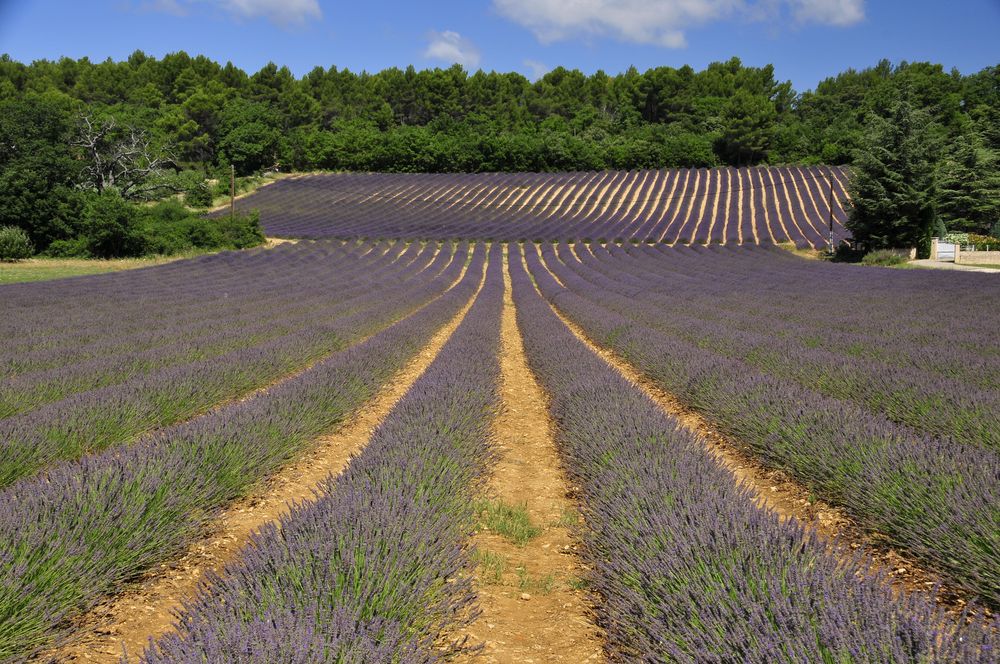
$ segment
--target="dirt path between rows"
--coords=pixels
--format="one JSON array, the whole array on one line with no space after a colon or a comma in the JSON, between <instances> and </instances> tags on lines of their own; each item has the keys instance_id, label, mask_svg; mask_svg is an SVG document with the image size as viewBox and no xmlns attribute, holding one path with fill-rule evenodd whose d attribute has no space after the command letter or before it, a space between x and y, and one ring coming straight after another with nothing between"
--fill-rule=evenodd
<instances>
[{"instance_id":1,"label":"dirt path between rows","mask_svg":"<svg viewBox=\"0 0 1000 664\"><path fill-rule=\"evenodd\" d=\"M346 349L346 347L321 352L318 356L297 367L275 377L261 385L251 388L240 394L222 399L189 416L146 431L127 441L126 444L131 444L138 440L168 429L174 429L199 419L211 416L239 404L248 402L280 386L301 376L328 359L333 355ZM356 345L362 343L376 334L389 327L391 323L382 326L362 337L351 341L349 345ZM446 293L457 285L465 274L464 266L459 275L442 293ZM443 247L439 246L431 257L430 262L434 260ZM400 316L395 322L415 312L410 312Z\"/></svg>"},{"instance_id":2,"label":"dirt path between rows","mask_svg":"<svg viewBox=\"0 0 1000 664\"><path fill-rule=\"evenodd\" d=\"M231 506L220 515L210 533L192 545L180 559L162 565L124 593L99 606L82 618L70 645L43 654L38 660L49 662L119 662L124 648L133 659L141 653L151 638L156 638L174 629L175 613L183 599L194 596L200 583L209 572L221 572L225 564L237 557L255 530L287 513L292 503L313 498L316 486L330 474L339 474L354 455L361 451L374 430L434 359L467 312L475 298L471 298L459 313L434 335L429 343L366 404L335 432L318 439L307 453L265 482L259 491Z\"/></svg>"},{"instance_id":3,"label":"dirt path between rows","mask_svg":"<svg viewBox=\"0 0 1000 664\"><path fill-rule=\"evenodd\" d=\"M578 326L553 307L555 313L576 337L647 395L663 410L683 426L696 433L710 454L741 483L751 489L760 508L773 510L782 521L794 517L807 528L815 532L835 551L848 558L862 548L873 570L884 572L894 592L931 593L937 587L936 601L952 617L959 616L969 603L968 594L950 585L934 572L922 567L914 560L889 545L885 537L862 528L844 510L816 498L811 491L782 471L769 468L760 463L747 447L725 436L706 418L682 404L678 399L660 388L613 352L592 341ZM978 615L992 616L988 609L978 606L968 614L971 620Z\"/></svg>"},{"instance_id":4,"label":"dirt path between rows","mask_svg":"<svg viewBox=\"0 0 1000 664\"><path fill-rule=\"evenodd\" d=\"M603 640L593 620L592 596L580 585L587 572L576 552L577 544L570 531L575 517L570 483L560 464L544 394L527 365L512 299L509 276L505 271L505 292L501 334L502 395L505 407L495 426L495 445L500 457L488 485L488 498L525 507L533 525L544 530L522 546L484 528L472 538L480 556L488 555L493 564L477 568L474 581L482 613L477 621L463 631L471 643L486 643L477 655L462 654L455 660L496 663L603 662Z\"/></svg>"}]
</instances>

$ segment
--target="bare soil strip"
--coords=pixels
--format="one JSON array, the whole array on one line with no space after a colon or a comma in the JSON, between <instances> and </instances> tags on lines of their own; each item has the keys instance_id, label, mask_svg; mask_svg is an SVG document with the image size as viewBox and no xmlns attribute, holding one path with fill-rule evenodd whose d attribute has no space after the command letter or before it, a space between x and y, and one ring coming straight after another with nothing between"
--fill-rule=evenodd
<instances>
[{"instance_id":1,"label":"bare soil strip","mask_svg":"<svg viewBox=\"0 0 1000 664\"><path fill-rule=\"evenodd\" d=\"M782 187L782 192L786 207L787 217L799 232L800 236L807 237L797 219L789 192L790 186ZM782 213L780 207L781 199L777 193L777 187L774 187L776 201L775 205L776 209L776 213L783 228L787 227L784 221L786 215ZM808 225L811 230L816 230L809 215L805 213L804 224ZM791 174L790 169L786 169L784 174L788 179L793 187L796 186L794 178ZM815 243L808 239L811 248L815 248ZM773 182L775 177L769 172L769 179ZM791 236L786 233L786 241L790 240ZM777 180L781 180L782 175L780 172ZM797 189L795 194L798 196Z\"/></svg>"},{"instance_id":2,"label":"bare soil strip","mask_svg":"<svg viewBox=\"0 0 1000 664\"><path fill-rule=\"evenodd\" d=\"M651 217L654 210L662 195L668 177L667 173L661 170L657 170L654 175L647 194L642 200L632 206L628 223L626 227L626 232L630 237L643 226ZM652 206L649 205L653 202Z\"/></svg>"},{"instance_id":3,"label":"bare soil strip","mask_svg":"<svg viewBox=\"0 0 1000 664\"><path fill-rule=\"evenodd\" d=\"M296 244L300 240L293 238L265 237L265 243L261 246L265 249L271 249L284 244Z\"/></svg>"},{"instance_id":4,"label":"bare soil strip","mask_svg":"<svg viewBox=\"0 0 1000 664\"><path fill-rule=\"evenodd\" d=\"M730 220L730 215L732 203L734 187L733 182L733 171L730 167L725 170L727 175L726 196L726 208L723 223L722 240L723 244L728 243L728 232Z\"/></svg>"},{"instance_id":5,"label":"bare soil strip","mask_svg":"<svg viewBox=\"0 0 1000 664\"><path fill-rule=\"evenodd\" d=\"M841 189L848 202L853 201L849 188L844 183L836 170L830 169L829 175L838 185ZM835 199L838 205L843 211L843 201L840 200L835 191Z\"/></svg>"},{"instance_id":6,"label":"bare soil strip","mask_svg":"<svg viewBox=\"0 0 1000 664\"><path fill-rule=\"evenodd\" d=\"M273 390L283 384L301 376L336 353L362 343L375 334L391 325L391 323L381 327L367 335L353 341L338 350L326 352L298 367L273 379L266 383L250 389L242 394L227 398L212 404L190 416L163 426L152 429L143 433L139 437L147 436L156 431L177 427L201 418L212 415L233 405L247 402ZM446 292L457 286L465 272L464 267L459 275L442 293ZM441 251L442 247L437 247L428 262L428 266L434 260ZM395 319L395 321L401 320L406 314ZM139 438L133 438L129 444L133 443Z\"/></svg>"},{"instance_id":7,"label":"bare soil strip","mask_svg":"<svg viewBox=\"0 0 1000 664\"><path fill-rule=\"evenodd\" d=\"M815 533L839 555L851 557L861 548L873 571L884 573L894 592L929 593L938 588L935 600L950 616L957 617L969 603L968 593L949 585L936 573L921 567L917 562L889 545L885 536L862 529L844 510L816 498L811 491L782 471L769 468L760 463L749 449L718 431L706 418L682 404L677 398L661 389L613 352L595 343L574 323L553 307L553 311L575 335L628 380L638 386L662 409L686 428L696 433L711 455L741 483L751 489L760 508L773 510L781 520L794 518ZM987 608L977 606L970 614L970 620L980 614L988 617L992 615Z\"/></svg>"},{"instance_id":8,"label":"bare soil strip","mask_svg":"<svg viewBox=\"0 0 1000 664\"><path fill-rule=\"evenodd\" d=\"M660 219L665 218L665 214L670 210L670 219L662 231L657 241L661 243L676 244L667 242L665 238L673 225L678 220L684 197L684 193L687 189L692 169L685 169L684 179L675 198L672 191Z\"/></svg>"},{"instance_id":9,"label":"bare soil strip","mask_svg":"<svg viewBox=\"0 0 1000 664\"><path fill-rule=\"evenodd\" d=\"M707 233L709 239L705 244L711 244L712 233L718 216L718 209L720 198L722 191L722 170L716 170L716 184L715 195L712 204L712 214L709 223ZM697 237L697 225L696 229L692 236ZM704 205L702 211L702 216L704 213ZM699 224L704 220L702 219Z\"/></svg>"},{"instance_id":10,"label":"bare soil strip","mask_svg":"<svg viewBox=\"0 0 1000 664\"><path fill-rule=\"evenodd\" d=\"M768 235L769 242L776 242L774 230L770 219L770 215L768 207L768 198L771 193L768 189L764 181L762 169L756 167L751 169L757 173L758 179L764 225Z\"/></svg>"},{"instance_id":11,"label":"bare soil strip","mask_svg":"<svg viewBox=\"0 0 1000 664\"><path fill-rule=\"evenodd\" d=\"M506 292L502 322L502 392L505 408L494 428L499 459L488 485L488 497L517 506L524 506L533 524L543 531L521 547L485 528L472 538L480 556L488 556L491 564L478 567L474 580L482 615L461 634L468 635L470 644L486 642L479 654L463 654L455 660L497 663L604 662L603 640L593 620L592 597L580 587L587 572L576 552L577 545L570 529L573 512L572 488L560 464L544 393L528 367L515 317L509 275L505 273Z\"/></svg>"},{"instance_id":12,"label":"bare soil strip","mask_svg":"<svg viewBox=\"0 0 1000 664\"><path fill-rule=\"evenodd\" d=\"M565 209L564 202L580 184L571 181L558 185L555 190L552 201L547 208L540 211L540 213L544 213L543 218L547 219Z\"/></svg>"},{"instance_id":13,"label":"bare soil strip","mask_svg":"<svg viewBox=\"0 0 1000 664\"><path fill-rule=\"evenodd\" d=\"M779 190L771 169L768 169L767 173L770 190L769 195L774 199L775 217L786 241L793 236L789 233L784 217L780 208L780 200L778 192L781 191L787 200L788 195L787 186ZM792 213L789 219L794 225L798 231L800 236L805 237L805 236L794 217ZM782 181L779 173L778 183Z\"/></svg>"},{"instance_id":14,"label":"bare soil strip","mask_svg":"<svg viewBox=\"0 0 1000 664\"><path fill-rule=\"evenodd\" d=\"M813 218L806 210L805 203L798 186L799 180L803 180L803 186L810 195L810 199L816 214L816 219L822 219L823 216L818 207L814 198L812 198L809 188L805 186L805 179L810 177L797 168L796 171L797 177L791 174L791 169L787 169L789 179L796 197L800 205L799 209L802 210L806 221L810 226L814 230L823 236L823 228L819 227L814 223ZM785 186L785 196L788 201L790 211L792 208L788 190L789 188ZM816 247L815 243L810 242L811 246Z\"/></svg>"},{"instance_id":15,"label":"bare soil strip","mask_svg":"<svg viewBox=\"0 0 1000 664\"><path fill-rule=\"evenodd\" d=\"M756 218L756 214L754 197L755 187L752 178L753 168L747 168L747 185L749 192L749 211L752 233L754 239L754 243L759 245L760 241L758 231L758 226Z\"/></svg>"},{"instance_id":16,"label":"bare soil strip","mask_svg":"<svg viewBox=\"0 0 1000 664\"><path fill-rule=\"evenodd\" d=\"M314 498L316 486L330 474L339 474L354 455L361 451L374 430L430 364L466 314L475 298L471 298L457 315L435 334L428 345L345 424L336 431L317 440L310 451L264 482L258 491L228 508L205 537L193 544L181 558L162 565L131 588L82 617L72 642L67 646L44 654L39 661L66 662L119 662L124 648L132 658L140 654L148 642L174 629L175 613L184 599L193 596L208 572L221 572L225 564L237 557L253 533L266 523L277 521L295 503Z\"/></svg>"}]
</instances>

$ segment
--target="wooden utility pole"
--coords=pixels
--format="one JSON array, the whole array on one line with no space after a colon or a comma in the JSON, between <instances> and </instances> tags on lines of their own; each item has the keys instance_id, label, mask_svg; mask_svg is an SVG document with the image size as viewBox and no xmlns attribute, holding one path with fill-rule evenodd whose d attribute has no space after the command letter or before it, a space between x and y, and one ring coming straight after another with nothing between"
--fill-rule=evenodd
<instances>
[{"instance_id":1,"label":"wooden utility pole","mask_svg":"<svg viewBox=\"0 0 1000 664\"><path fill-rule=\"evenodd\" d=\"M235 166L231 164L230 192L231 196L230 206L231 218L235 220Z\"/></svg>"}]
</instances>

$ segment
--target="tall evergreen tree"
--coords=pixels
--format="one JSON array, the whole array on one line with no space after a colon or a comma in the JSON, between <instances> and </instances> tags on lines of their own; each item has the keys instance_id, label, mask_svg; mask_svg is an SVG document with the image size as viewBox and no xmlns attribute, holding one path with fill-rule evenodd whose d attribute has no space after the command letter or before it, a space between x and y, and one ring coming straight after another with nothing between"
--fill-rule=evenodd
<instances>
[{"instance_id":1,"label":"tall evergreen tree","mask_svg":"<svg viewBox=\"0 0 1000 664\"><path fill-rule=\"evenodd\" d=\"M719 154L726 162L737 166L754 164L766 161L775 130L776 113L774 104L765 96L752 94L742 89L736 91L728 100L722 110L722 121L723 129L718 146Z\"/></svg>"},{"instance_id":2,"label":"tall evergreen tree","mask_svg":"<svg viewBox=\"0 0 1000 664\"><path fill-rule=\"evenodd\" d=\"M935 219L934 154L927 113L914 109L907 98L892 104L887 118L870 113L854 165L853 175L849 189L851 197L847 226L855 239L869 249L900 247L917 247L921 253L926 253Z\"/></svg>"},{"instance_id":3,"label":"tall evergreen tree","mask_svg":"<svg viewBox=\"0 0 1000 664\"><path fill-rule=\"evenodd\" d=\"M978 135L970 132L957 137L946 150L937 172L937 211L948 230L952 231L988 234L996 223L1000 222L1000 170L996 154L984 147Z\"/></svg>"}]
</instances>

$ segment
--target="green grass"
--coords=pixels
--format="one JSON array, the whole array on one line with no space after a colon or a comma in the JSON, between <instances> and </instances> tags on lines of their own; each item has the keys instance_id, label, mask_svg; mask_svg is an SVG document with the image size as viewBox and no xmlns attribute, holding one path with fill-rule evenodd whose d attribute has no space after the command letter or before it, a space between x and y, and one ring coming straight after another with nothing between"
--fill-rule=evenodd
<instances>
[{"instance_id":1,"label":"green grass","mask_svg":"<svg viewBox=\"0 0 1000 664\"><path fill-rule=\"evenodd\" d=\"M472 562L480 568L480 577L484 583L497 585L502 583L503 575L507 571L509 564L506 556L499 553L487 550L476 550L472 556Z\"/></svg>"},{"instance_id":2,"label":"green grass","mask_svg":"<svg viewBox=\"0 0 1000 664\"><path fill-rule=\"evenodd\" d=\"M540 534L542 529L532 524L525 505L512 505L500 500L482 500L475 503L475 511L479 518L480 525L520 546L524 546L529 541Z\"/></svg>"},{"instance_id":3,"label":"green grass","mask_svg":"<svg viewBox=\"0 0 1000 664\"><path fill-rule=\"evenodd\" d=\"M550 525L553 527L574 528L578 524L580 520L579 515L575 508L569 507L563 510L559 518L553 521Z\"/></svg>"},{"instance_id":4,"label":"green grass","mask_svg":"<svg viewBox=\"0 0 1000 664\"><path fill-rule=\"evenodd\" d=\"M197 255L191 252L179 255L166 257L161 256L104 260L90 259L35 258L14 262L0 262L0 285L5 284L40 281L95 274L105 273L158 265Z\"/></svg>"},{"instance_id":5,"label":"green grass","mask_svg":"<svg viewBox=\"0 0 1000 664\"><path fill-rule=\"evenodd\" d=\"M958 264L973 267L983 268L996 269L1000 270L1000 263L967 263L963 262Z\"/></svg>"},{"instance_id":6,"label":"green grass","mask_svg":"<svg viewBox=\"0 0 1000 664\"><path fill-rule=\"evenodd\" d=\"M518 587L522 592L526 592L544 595L550 594L554 589L556 585L556 580L554 574L550 573L540 577L534 577L523 567L518 567L516 571L518 575Z\"/></svg>"}]
</instances>

